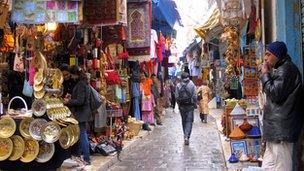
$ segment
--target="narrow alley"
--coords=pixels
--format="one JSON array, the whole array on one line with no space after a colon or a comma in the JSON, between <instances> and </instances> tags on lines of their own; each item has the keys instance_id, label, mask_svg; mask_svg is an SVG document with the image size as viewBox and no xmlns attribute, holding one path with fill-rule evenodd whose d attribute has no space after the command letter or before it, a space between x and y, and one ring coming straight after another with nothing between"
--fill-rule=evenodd
<instances>
[{"instance_id":1,"label":"narrow alley","mask_svg":"<svg viewBox=\"0 0 304 171\"><path fill-rule=\"evenodd\" d=\"M122 161L117 163L109 169L112 171L128 170L132 171L139 170L172 170L176 171L181 170L225 170L225 163L218 131L213 117L209 116L209 122L206 124L200 122L197 110L195 112L195 119L189 146L184 146L182 130L180 117L178 111L174 112L170 109L167 109L165 120L163 126L157 126L154 131L150 135L143 139L141 144L132 151L132 153L122 157Z\"/></svg>"}]
</instances>

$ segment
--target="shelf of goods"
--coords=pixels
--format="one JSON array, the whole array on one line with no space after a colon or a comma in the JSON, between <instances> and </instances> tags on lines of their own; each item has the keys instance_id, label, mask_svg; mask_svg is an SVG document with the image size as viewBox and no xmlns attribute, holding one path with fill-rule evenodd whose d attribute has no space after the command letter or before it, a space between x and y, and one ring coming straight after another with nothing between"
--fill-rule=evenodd
<instances>
[{"instance_id":1,"label":"shelf of goods","mask_svg":"<svg viewBox=\"0 0 304 171\"><path fill-rule=\"evenodd\" d=\"M32 105L32 110L28 110L26 103L21 97L17 96L11 99L6 114L1 117L0 122L0 166L1 170L43 170L47 169L50 170L59 168L65 159L69 158L71 155L73 146L78 142L80 132L77 120L71 117L71 112L62 102L58 97L45 96L35 100ZM24 104L26 108L19 110L14 110L9 107L14 100L21 100Z\"/></svg>"}]
</instances>

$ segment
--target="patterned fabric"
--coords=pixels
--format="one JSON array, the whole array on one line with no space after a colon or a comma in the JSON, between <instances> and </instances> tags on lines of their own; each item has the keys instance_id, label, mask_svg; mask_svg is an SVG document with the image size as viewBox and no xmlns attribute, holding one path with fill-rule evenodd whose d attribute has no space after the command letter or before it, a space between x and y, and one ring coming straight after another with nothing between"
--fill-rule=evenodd
<instances>
[{"instance_id":1,"label":"patterned fabric","mask_svg":"<svg viewBox=\"0 0 304 171\"><path fill-rule=\"evenodd\" d=\"M202 92L202 98L199 103L199 109L200 113L205 114L209 114L209 109L208 107L209 99L211 92L208 86L201 85L203 86L199 87L198 91L196 92L200 93L198 92Z\"/></svg>"},{"instance_id":2,"label":"patterned fabric","mask_svg":"<svg viewBox=\"0 0 304 171\"><path fill-rule=\"evenodd\" d=\"M12 16L12 21L17 22L15 23L34 24L38 24L51 22L64 23L74 23L79 21L79 5L77 1L72 1L64 0L66 1L47 0L49 1L43 0L15 0L13 1Z\"/></svg>"},{"instance_id":3,"label":"patterned fabric","mask_svg":"<svg viewBox=\"0 0 304 171\"><path fill-rule=\"evenodd\" d=\"M154 122L154 114L153 109L155 105L154 99L153 95L149 96L144 96L142 100L142 113L141 111L142 117L142 121L146 122L144 123L154 124L155 120Z\"/></svg>"},{"instance_id":4,"label":"patterned fabric","mask_svg":"<svg viewBox=\"0 0 304 171\"><path fill-rule=\"evenodd\" d=\"M129 61L130 60L148 61L150 59L150 55L151 27L151 17L152 13L151 8L151 2L136 2L132 3L128 3L128 11L127 9L128 14L128 18L127 49L128 50L130 57Z\"/></svg>"}]
</instances>

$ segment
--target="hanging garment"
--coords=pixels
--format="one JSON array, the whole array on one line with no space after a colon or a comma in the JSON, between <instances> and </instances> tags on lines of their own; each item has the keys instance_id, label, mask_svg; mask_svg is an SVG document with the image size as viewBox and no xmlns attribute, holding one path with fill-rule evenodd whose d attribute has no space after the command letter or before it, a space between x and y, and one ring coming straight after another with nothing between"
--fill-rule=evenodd
<instances>
[{"instance_id":1,"label":"hanging garment","mask_svg":"<svg viewBox=\"0 0 304 171\"><path fill-rule=\"evenodd\" d=\"M140 106L138 105L140 105L139 102L139 97L134 97L133 99L132 97L133 104L133 108L134 116L137 120L141 120Z\"/></svg>"},{"instance_id":2,"label":"hanging garment","mask_svg":"<svg viewBox=\"0 0 304 171\"><path fill-rule=\"evenodd\" d=\"M151 29L151 42L150 51L150 55L151 59L153 59L158 57L156 51L156 47L158 43L158 39L157 32L153 29Z\"/></svg>"},{"instance_id":3,"label":"hanging garment","mask_svg":"<svg viewBox=\"0 0 304 171\"><path fill-rule=\"evenodd\" d=\"M165 49L165 39L161 32L160 33L159 38L157 46L157 56L160 62L162 62L163 58L163 52Z\"/></svg>"},{"instance_id":4,"label":"hanging garment","mask_svg":"<svg viewBox=\"0 0 304 171\"><path fill-rule=\"evenodd\" d=\"M154 114L153 109L155 105L154 99L153 95L149 96L143 96L142 101L142 120L146 123L150 124L154 124L155 120L154 122Z\"/></svg>"}]
</instances>

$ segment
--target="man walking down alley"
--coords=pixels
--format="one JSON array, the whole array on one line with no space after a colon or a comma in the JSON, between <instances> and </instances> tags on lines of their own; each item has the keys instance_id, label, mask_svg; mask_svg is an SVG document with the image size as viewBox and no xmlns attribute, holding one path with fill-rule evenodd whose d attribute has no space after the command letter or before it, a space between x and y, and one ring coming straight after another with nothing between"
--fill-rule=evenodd
<instances>
[{"instance_id":1,"label":"man walking down alley","mask_svg":"<svg viewBox=\"0 0 304 171\"><path fill-rule=\"evenodd\" d=\"M298 141L302 126L302 118L303 110L301 110L302 98L302 82L300 72L292 61L287 53L287 48L284 42L274 42L269 45L265 54L265 60L262 67L262 73L261 80L264 92L265 92L267 101L264 107L263 130L264 137L266 141L266 149L263 160L262 166L264 170L273 171L288 171L292 170L293 163L292 162L294 144Z\"/></svg>"},{"instance_id":2,"label":"man walking down alley","mask_svg":"<svg viewBox=\"0 0 304 171\"><path fill-rule=\"evenodd\" d=\"M194 110L196 106L197 98L196 87L192 81L190 80L189 75L189 74L185 72L181 74L182 82L177 85L176 90L176 94L175 94L177 102L178 103L181 116L182 120L182 124L184 136L184 143L185 145L189 145L189 139L191 134L193 122L194 120Z\"/></svg>"}]
</instances>

